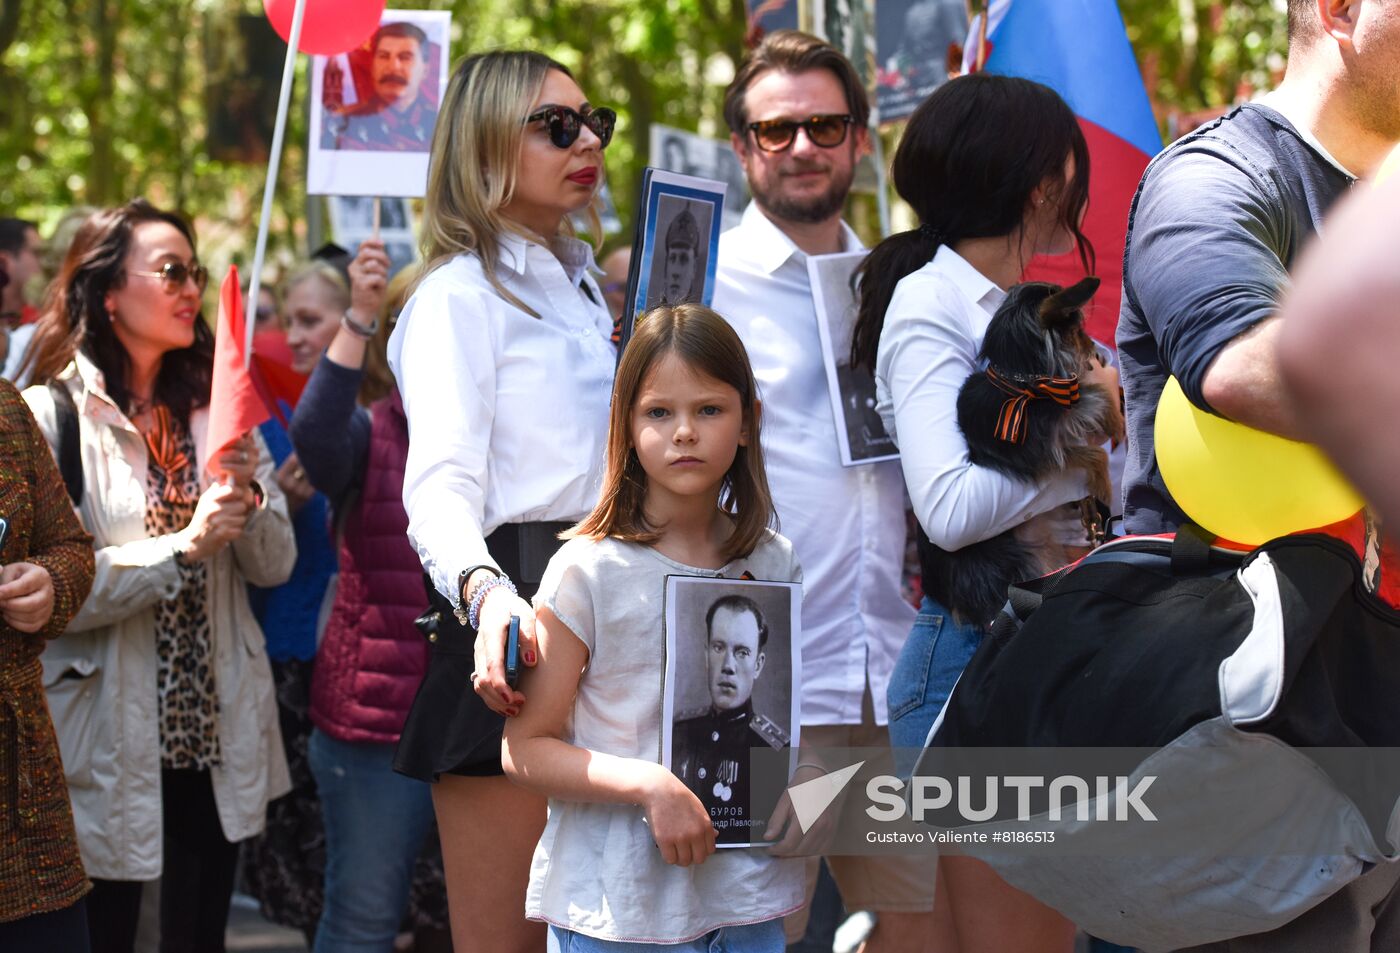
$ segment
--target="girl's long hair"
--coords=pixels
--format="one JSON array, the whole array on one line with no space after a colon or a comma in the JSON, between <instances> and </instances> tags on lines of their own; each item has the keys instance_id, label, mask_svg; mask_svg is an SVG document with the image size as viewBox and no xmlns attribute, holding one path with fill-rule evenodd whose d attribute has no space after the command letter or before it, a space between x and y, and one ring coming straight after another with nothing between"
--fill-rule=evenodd
<instances>
[{"instance_id":1,"label":"girl's long hair","mask_svg":"<svg viewBox=\"0 0 1400 953\"><path fill-rule=\"evenodd\" d=\"M423 276L462 252L478 255L485 275L499 295L528 313L535 314L506 289L497 276L499 236L511 231L527 239L547 241L555 236L535 236L502 214L502 208L511 201L521 170L519 166L526 117L551 69L573 76L565 66L542 54L528 51L494 51L468 56L456 66L446 88L432 142L422 232ZM601 234L598 213L600 199L596 195L586 210L595 244ZM560 228L571 229L567 215Z\"/></svg>"},{"instance_id":2,"label":"girl's long hair","mask_svg":"<svg viewBox=\"0 0 1400 953\"><path fill-rule=\"evenodd\" d=\"M158 209L139 197L122 206L97 211L80 226L48 295L21 372L34 384L45 384L57 378L80 351L102 372L106 394L124 411L130 410L130 358L113 329L104 300L109 291L124 286L126 261L136 226L160 221L176 227L195 250L195 233L181 216ZM168 352L162 359L154 390L154 400L167 406L175 416L187 425L191 411L209 403L212 374L214 334L200 313L194 323L195 338L192 346Z\"/></svg>"},{"instance_id":3,"label":"girl's long hair","mask_svg":"<svg viewBox=\"0 0 1400 953\"><path fill-rule=\"evenodd\" d=\"M735 528L724 547L725 559L745 557L762 541L775 518L761 450L756 381L744 346L730 324L709 308L695 303L656 307L641 317L620 361L613 388L605 475L600 500L589 515L563 536L599 539L609 537L646 544L658 540L660 528L649 525L643 512L648 479L632 444L631 418L641 387L650 369L667 354L675 354L693 370L733 387L738 393L749 437L746 445L740 446L725 477L718 505L735 520Z\"/></svg>"},{"instance_id":4,"label":"girl's long hair","mask_svg":"<svg viewBox=\"0 0 1400 953\"><path fill-rule=\"evenodd\" d=\"M1093 271L1093 249L1079 225L1088 201L1089 155L1084 136L1072 111L1051 88L1029 80L983 73L953 78L929 96L912 114L892 162L892 178L896 191L913 208L922 226L890 236L873 249L855 274L860 300L851 348L851 366L874 369L885 314L898 282L931 260L939 247L974 238L1016 236L1027 214L1034 190L1048 180L1060 182L1059 223L1073 236L1086 273ZM1065 159L1074 158L1074 174L1064 182Z\"/></svg>"}]
</instances>

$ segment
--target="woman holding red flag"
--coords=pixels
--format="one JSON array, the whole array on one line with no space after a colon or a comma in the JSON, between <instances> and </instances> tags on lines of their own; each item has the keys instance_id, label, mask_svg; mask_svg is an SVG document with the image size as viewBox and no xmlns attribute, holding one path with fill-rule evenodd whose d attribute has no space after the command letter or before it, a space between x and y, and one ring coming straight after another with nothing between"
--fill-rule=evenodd
<instances>
[{"instance_id":1,"label":"woman holding red flag","mask_svg":"<svg viewBox=\"0 0 1400 953\"><path fill-rule=\"evenodd\" d=\"M276 585L288 578L296 553L286 507L261 437L248 433L206 464L214 339L200 312L207 273L195 256L193 234L183 219L139 200L97 213L82 226L56 279L26 362L34 385L24 395L52 448L96 550L96 581L65 636L44 653L44 686L57 731L84 864L95 885L87 904L93 951L132 950L144 881L161 877L161 951L222 951L238 842L262 830L267 802L289 787L263 635L249 607L246 584Z\"/></svg>"}]
</instances>

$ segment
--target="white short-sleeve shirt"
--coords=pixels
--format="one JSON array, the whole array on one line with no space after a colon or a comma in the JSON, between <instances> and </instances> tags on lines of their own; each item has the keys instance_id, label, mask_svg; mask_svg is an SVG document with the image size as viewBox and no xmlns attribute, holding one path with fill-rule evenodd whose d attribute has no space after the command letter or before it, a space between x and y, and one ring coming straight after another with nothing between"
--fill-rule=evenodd
<instances>
[{"instance_id":1,"label":"white short-sleeve shirt","mask_svg":"<svg viewBox=\"0 0 1400 953\"><path fill-rule=\"evenodd\" d=\"M550 800L548 822L533 857L526 903L526 916L604 940L678 944L723 927L771 920L796 910L804 900L804 860L774 858L761 848L719 850L698 866L680 867L664 863L639 806ZM536 608L548 607L590 650L563 740L576 746L620 757L661 763L662 689L665 659L663 602L666 576L679 574L737 579L746 572L758 580L800 581L802 573L789 541L772 532L751 554L716 571L690 567L670 559L650 547L611 539L568 541L551 560L535 599Z\"/></svg>"}]
</instances>

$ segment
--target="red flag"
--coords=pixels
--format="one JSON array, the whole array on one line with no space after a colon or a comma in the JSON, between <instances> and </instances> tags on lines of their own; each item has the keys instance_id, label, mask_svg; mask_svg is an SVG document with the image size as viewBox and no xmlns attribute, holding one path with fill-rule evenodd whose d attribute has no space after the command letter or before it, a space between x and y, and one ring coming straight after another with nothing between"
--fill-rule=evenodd
<instances>
[{"instance_id":1,"label":"red flag","mask_svg":"<svg viewBox=\"0 0 1400 953\"><path fill-rule=\"evenodd\" d=\"M272 417L272 413L264 396L267 392L266 385L258 380L246 365L244 351L246 317L244 312L236 267L231 266L220 290L218 319L215 331L215 349L206 452L206 468L224 450L254 428Z\"/></svg>"},{"instance_id":2,"label":"red flag","mask_svg":"<svg viewBox=\"0 0 1400 953\"><path fill-rule=\"evenodd\" d=\"M280 417L277 413L283 402L290 407L295 407L308 381L308 376L292 369L292 354L286 342L286 332L279 330L255 332L253 343L254 351L252 365L256 373L265 381L273 399L274 415Z\"/></svg>"}]
</instances>

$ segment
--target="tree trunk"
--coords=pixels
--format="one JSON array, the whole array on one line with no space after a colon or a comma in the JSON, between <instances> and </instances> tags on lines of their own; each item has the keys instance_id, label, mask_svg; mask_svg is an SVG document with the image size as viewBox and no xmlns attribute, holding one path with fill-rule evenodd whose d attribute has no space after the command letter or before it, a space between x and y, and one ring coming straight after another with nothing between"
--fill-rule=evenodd
<instances>
[{"instance_id":1,"label":"tree trunk","mask_svg":"<svg viewBox=\"0 0 1400 953\"><path fill-rule=\"evenodd\" d=\"M87 179L87 201L102 207L117 202L116 189L118 182L112 116L114 101L116 47L121 23L120 0L95 0L92 9L92 34L96 43L96 55L93 62L96 86L84 105L89 124L89 136L92 148Z\"/></svg>"}]
</instances>

